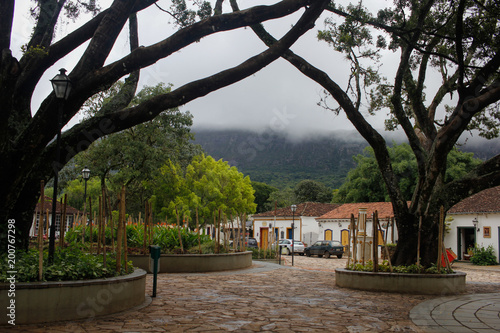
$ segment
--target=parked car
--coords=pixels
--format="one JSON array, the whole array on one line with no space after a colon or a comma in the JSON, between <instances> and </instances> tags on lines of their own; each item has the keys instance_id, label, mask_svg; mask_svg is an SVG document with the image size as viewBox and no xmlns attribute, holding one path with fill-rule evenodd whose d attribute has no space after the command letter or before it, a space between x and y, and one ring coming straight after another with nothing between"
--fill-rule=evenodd
<instances>
[{"instance_id":1,"label":"parked car","mask_svg":"<svg viewBox=\"0 0 500 333\"><path fill-rule=\"evenodd\" d=\"M256 239L249 237L251 238L246 238L242 241L244 241L247 248L258 248L258 244ZM230 241L229 246L231 246L233 245L233 241Z\"/></svg>"},{"instance_id":2,"label":"parked car","mask_svg":"<svg viewBox=\"0 0 500 333\"><path fill-rule=\"evenodd\" d=\"M339 241L327 240L321 240L316 242L312 245L304 249L305 255L309 257L312 255L317 255L320 257L328 258L332 255L336 255L340 260L344 252L344 246Z\"/></svg>"},{"instance_id":3,"label":"parked car","mask_svg":"<svg viewBox=\"0 0 500 333\"><path fill-rule=\"evenodd\" d=\"M282 254L286 254L290 255L292 252L292 240L290 239L284 239L279 241L279 245L282 250ZM304 248L305 248L304 244L300 241L295 240L293 244L293 249L294 253L298 253L300 255L304 255Z\"/></svg>"}]
</instances>

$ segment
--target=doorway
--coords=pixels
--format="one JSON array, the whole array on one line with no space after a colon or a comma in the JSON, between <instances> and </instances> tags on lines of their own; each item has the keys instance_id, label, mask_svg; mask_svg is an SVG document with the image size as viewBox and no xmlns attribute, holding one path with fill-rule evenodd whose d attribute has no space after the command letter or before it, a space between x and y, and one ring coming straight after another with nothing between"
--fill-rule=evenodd
<instances>
[{"instance_id":1,"label":"doorway","mask_svg":"<svg viewBox=\"0 0 500 333\"><path fill-rule=\"evenodd\" d=\"M263 249L267 249L268 247L268 228L260 228L260 248Z\"/></svg>"},{"instance_id":2,"label":"doorway","mask_svg":"<svg viewBox=\"0 0 500 333\"><path fill-rule=\"evenodd\" d=\"M457 252L458 260L464 260L464 254L467 254L467 250L471 247L474 247L476 243L476 232L475 227L458 227L457 238Z\"/></svg>"},{"instance_id":3,"label":"doorway","mask_svg":"<svg viewBox=\"0 0 500 333\"><path fill-rule=\"evenodd\" d=\"M327 229L326 231L325 229L324 235L324 239L327 240L333 240L332 234L333 234L331 229Z\"/></svg>"}]
</instances>

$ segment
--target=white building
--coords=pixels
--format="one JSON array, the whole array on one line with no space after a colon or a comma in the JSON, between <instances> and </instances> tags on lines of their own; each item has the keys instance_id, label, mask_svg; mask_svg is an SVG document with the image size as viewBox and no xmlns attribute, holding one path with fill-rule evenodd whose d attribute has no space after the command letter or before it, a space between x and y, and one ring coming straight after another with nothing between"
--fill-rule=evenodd
<instances>
[{"instance_id":1,"label":"white building","mask_svg":"<svg viewBox=\"0 0 500 333\"><path fill-rule=\"evenodd\" d=\"M351 216L353 216L357 225L361 209L365 215L364 222L359 223L357 244L364 243L365 255L362 257L371 258L371 246L373 239L373 214L377 210L381 230L378 235L379 253L380 251L380 246L385 243L395 243L397 240L397 229L394 222L394 216L391 202L371 202L369 203L350 203L344 204L325 214L317 218L318 230L321 236L320 238L326 240L339 240L346 248L350 240L353 247L350 228ZM362 250L358 247L358 254Z\"/></svg>"},{"instance_id":2,"label":"white building","mask_svg":"<svg viewBox=\"0 0 500 333\"><path fill-rule=\"evenodd\" d=\"M33 219L29 234L31 238L38 235L38 231L40 218L42 212L44 219L44 223L43 234L48 236L48 231L52 222L52 198L45 195L44 200L44 207L41 207L41 203L39 201L37 204L33 215ZM68 205L67 205L66 209L65 224L65 231L72 227L76 220L76 216L81 215L81 213L76 209ZM60 223L62 212L62 206L60 202L56 201L56 234L59 235L60 229Z\"/></svg>"},{"instance_id":3,"label":"white building","mask_svg":"<svg viewBox=\"0 0 500 333\"><path fill-rule=\"evenodd\" d=\"M295 213L292 212L291 207L287 207L262 213L252 215L253 225L253 236L257 239L260 248L266 248L268 244L280 239L292 239L292 223L294 223L294 239L301 241L309 245L321 238L318 229L318 225L316 218L336 208L340 204L321 203L306 202L297 205Z\"/></svg>"},{"instance_id":4,"label":"white building","mask_svg":"<svg viewBox=\"0 0 500 333\"><path fill-rule=\"evenodd\" d=\"M449 222L449 231L445 236L445 247L450 247L457 255L459 260L468 259L467 249L476 244L481 247L487 248L490 244L495 250L495 254L498 262L500 255L499 251L500 247L500 186L482 191L460 202L451 208L447 214L447 222Z\"/></svg>"}]
</instances>

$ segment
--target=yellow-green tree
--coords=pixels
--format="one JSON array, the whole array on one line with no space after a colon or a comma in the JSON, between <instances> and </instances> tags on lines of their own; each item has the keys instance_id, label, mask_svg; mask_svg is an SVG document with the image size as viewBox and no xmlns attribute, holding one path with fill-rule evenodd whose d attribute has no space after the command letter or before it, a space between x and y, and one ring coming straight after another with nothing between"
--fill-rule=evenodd
<instances>
[{"instance_id":1,"label":"yellow-green tree","mask_svg":"<svg viewBox=\"0 0 500 333\"><path fill-rule=\"evenodd\" d=\"M196 208L198 212L200 224L212 223L215 213L218 217L219 211L226 216L239 216L250 213L254 213L256 209L254 190L251 185L250 178L238 171L236 167L232 167L222 159L217 161L210 156L197 155L183 172L180 166L169 161L161 169L161 175L157 181L156 205L161 214L168 219L174 219L177 212L194 223Z\"/></svg>"}]
</instances>

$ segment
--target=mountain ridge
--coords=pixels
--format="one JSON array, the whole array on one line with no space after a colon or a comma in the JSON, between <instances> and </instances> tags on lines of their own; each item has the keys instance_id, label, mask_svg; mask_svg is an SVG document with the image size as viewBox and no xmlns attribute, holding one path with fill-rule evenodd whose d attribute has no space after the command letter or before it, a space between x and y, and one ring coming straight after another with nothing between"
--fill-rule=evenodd
<instances>
[{"instance_id":1,"label":"mountain ridge","mask_svg":"<svg viewBox=\"0 0 500 333\"><path fill-rule=\"evenodd\" d=\"M344 181L348 171L356 166L352 156L361 154L368 144L356 131L335 132L330 135L323 135L299 139L290 138L284 133L273 131L261 131L221 129L194 129L195 143L200 144L206 153L217 159L223 159L246 175L250 176L251 180L265 183L279 188L292 187L302 179L312 179L323 183L330 188L338 188ZM500 143L493 140L479 140L475 139L460 147L462 151L473 152L475 157L485 160L500 152ZM386 139L389 143L393 141L399 143L405 140L389 134Z\"/></svg>"}]
</instances>

